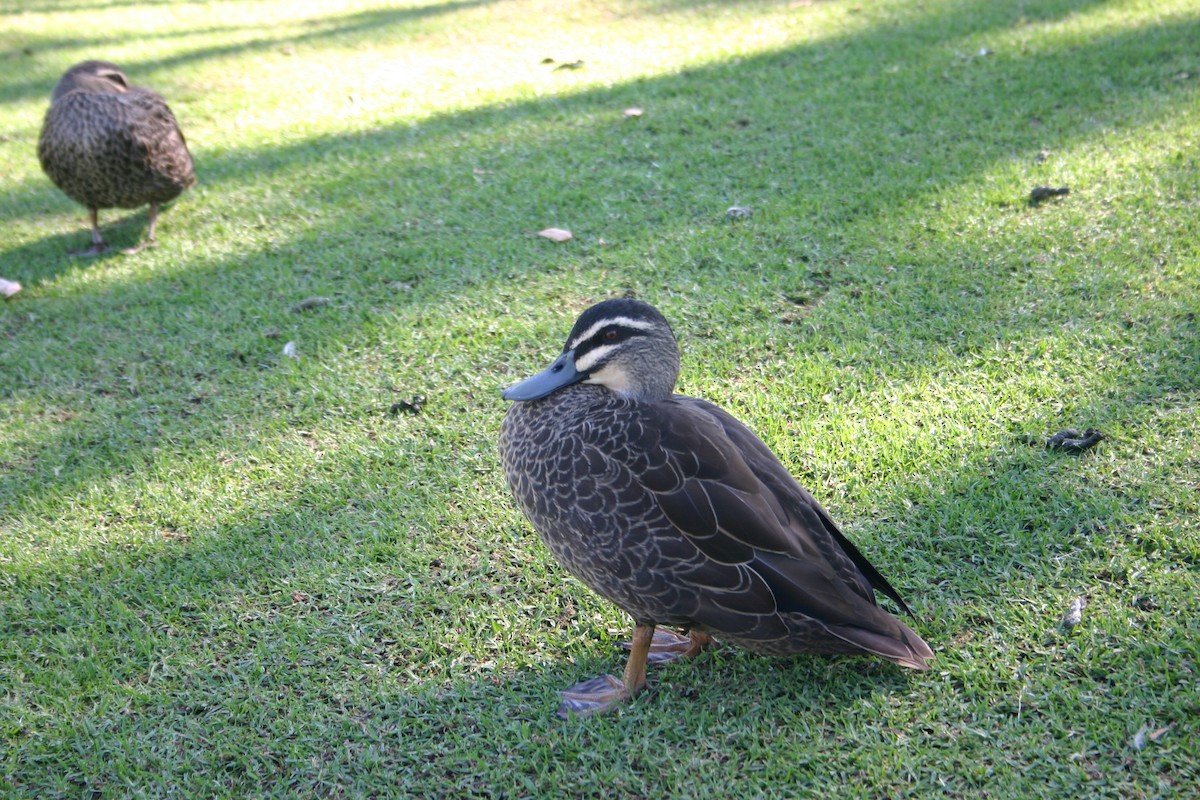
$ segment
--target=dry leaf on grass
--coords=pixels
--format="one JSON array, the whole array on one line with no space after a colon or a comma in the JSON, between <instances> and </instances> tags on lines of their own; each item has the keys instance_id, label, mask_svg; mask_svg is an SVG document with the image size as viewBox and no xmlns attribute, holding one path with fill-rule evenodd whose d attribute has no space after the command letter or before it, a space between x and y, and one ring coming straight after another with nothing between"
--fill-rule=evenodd
<instances>
[{"instance_id":1,"label":"dry leaf on grass","mask_svg":"<svg viewBox=\"0 0 1200 800\"><path fill-rule=\"evenodd\" d=\"M1041 204L1050 198L1064 196L1070 194L1070 188L1066 186L1059 187L1037 186L1031 190L1028 199L1029 205L1034 206Z\"/></svg>"},{"instance_id":2,"label":"dry leaf on grass","mask_svg":"<svg viewBox=\"0 0 1200 800\"><path fill-rule=\"evenodd\" d=\"M1141 750L1145 748L1148 742L1157 742L1167 734L1172 726L1172 724L1152 730L1149 726L1144 726L1139 730L1129 745L1135 750Z\"/></svg>"},{"instance_id":3,"label":"dry leaf on grass","mask_svg":"<svg viewBox=\"0 0 1200 800\"><path fill-rule=\"evenodd\" d=\"M565 242L573 238L573 234L568 230L553 227L544 229L538 232L537 235L555 242Z\"/></svg>"},{"instance_id":4,"label":"dry leaf on grass","mask_svg":"<svg viewBox=\"0 0 1200 800\"><path fill-rule=\"evenodd\" d=\"M401 400L391 406L388 410L389 414L394 416L401 412L412 414L419 414L426 399L424 395L418 394L414 394L411 400Z\"/></svg>"},{"instance_id":5,"label":"dry leaf on grass","mask_svg":"<svg viewBox=\"0 0 1200 800\"><path fill-rule=\"evenodd\" d=\"M314 309L328 304L332 302L330 298L319 296L312 296L304 299L295 304L292 308L293 311L298 312Z\"/></svg>"}]
</instances>

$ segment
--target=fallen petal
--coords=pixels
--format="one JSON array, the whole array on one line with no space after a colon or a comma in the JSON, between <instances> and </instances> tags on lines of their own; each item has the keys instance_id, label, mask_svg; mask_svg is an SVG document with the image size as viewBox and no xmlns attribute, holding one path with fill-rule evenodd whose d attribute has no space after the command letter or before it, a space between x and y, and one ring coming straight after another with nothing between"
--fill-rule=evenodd
<instances>
[{"instance_id":1,"label":"fallen petal","mask_svg":"<svg viewBox=\"0 0 1200 800\"><path fill-rule=\"evenodd\" d=\"M537 235L555 242L565 242L573 238L573 234L568 230L557 228L548 228L539 231Z\"/></svg>"}]
</instances>

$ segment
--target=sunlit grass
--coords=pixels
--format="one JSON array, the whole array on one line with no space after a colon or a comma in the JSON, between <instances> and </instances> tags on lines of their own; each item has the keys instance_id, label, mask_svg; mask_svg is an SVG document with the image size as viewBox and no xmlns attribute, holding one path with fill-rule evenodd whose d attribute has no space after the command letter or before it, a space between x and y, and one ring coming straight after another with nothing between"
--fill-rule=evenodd
<instances>
[{"instance_id":1,"label":"sunlit grass","mask_svg":"<svg viewBox=\"0 0 1200 800\"><path fill-rule=\"evenodd\" d=\"M847 796L1168 797L1196 785L1200 595L1197 464L1200 130L1199 18L1189 2L703 2L699 0L95 4L87 0L25 1L0 9L0 275L26 287L0 314L0 795L43 798L88 796L737 797ZM551 718L557 688L619 666L623 616L562 573L510 503L494 453L504 385L545 365L583 307L627 290L659 305L685 350L681 389L725 405L759 432L910 601L939 661L919 677L862 659L759 659L730 649L655 671L657 690L608 718L566 725ZM66 256L86 239L85 215L39 172L34 142L53 82L71 62L104 56L167 97L189 136L201 183L162 213L156 250L84 262ZM1062 428L1090 426L1108 438L1078 458L1029 444ZM106 235L124 245L144 232L145 210L104 212ZM1070 195L1033 207L1026 199L1034 185L1070 186ZM560 247L532 235L549 224L573 229L576 239ZM1075 598L1086 598L1082 624L1067 632L1059 620ZM725 219L732 204L752 207L749 220Z\"/></svg>"}]
</instances>

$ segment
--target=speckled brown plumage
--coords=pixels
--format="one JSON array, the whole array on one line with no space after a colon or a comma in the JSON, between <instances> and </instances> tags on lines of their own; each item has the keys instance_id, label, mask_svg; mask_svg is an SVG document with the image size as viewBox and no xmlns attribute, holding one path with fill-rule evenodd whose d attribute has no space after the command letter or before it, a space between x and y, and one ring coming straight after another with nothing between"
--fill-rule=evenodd
<instances>
[{"instance_id":1,"label":"speckled brown plumage","mask_svg":"<svg viewBox=\"0 0 1200 800\"><path fill-rule=\"evenodd\" d=\"M100 253L106 247L98 226L99 208L135 208L149 204L149 226L145 246L154 245L158 206L175 198L195 183L194 164L174 115L162 97L149 89L131 85L118 66L105 61L85 61L70 68L56 83L39 138L38 153L43 170L63 192L90 210L93 248L86 254Z\"/></svg>"},{"instance_id":2,"label":"speckled brown plumage","mask_svg":"<svg viewBox=\"0 0 1200 800\"><path fill-rule=\"evenodd\" d=\"M500 447L504 470L518 504L560 564L632 616L639 628L663 624L704 632L762 654L872 653L912 668L925 669L934 654L914 631L877 605L873 591L880 590L908 611L899 595L844 536L822 506L800 486L761 440L736 419L709 402L672 393L679 367L678 349L668 324L652 306L624 298L595 305L579 318L561 355L548 370L510 389L505 396L514 399L501 428Z\"/></svg>"}]
</instances>

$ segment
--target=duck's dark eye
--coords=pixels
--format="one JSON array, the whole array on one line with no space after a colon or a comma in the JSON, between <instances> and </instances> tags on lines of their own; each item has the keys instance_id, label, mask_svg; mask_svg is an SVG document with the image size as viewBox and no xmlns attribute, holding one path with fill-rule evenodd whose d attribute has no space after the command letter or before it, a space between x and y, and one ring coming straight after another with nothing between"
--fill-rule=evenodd
<instances>
[{"instance_id":1,"label":"duck's dark eye","mask_svg":"<svg viewBox=\"0 0 1200 800\"><path fill-rule=\"evenodd\" d=\"M603 334L605 341L615 341L618 337L618 333L616 329L609 329Z\"/></svg>"}]
</instances>

